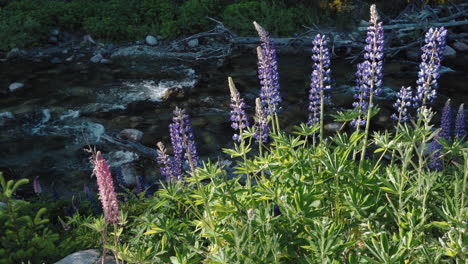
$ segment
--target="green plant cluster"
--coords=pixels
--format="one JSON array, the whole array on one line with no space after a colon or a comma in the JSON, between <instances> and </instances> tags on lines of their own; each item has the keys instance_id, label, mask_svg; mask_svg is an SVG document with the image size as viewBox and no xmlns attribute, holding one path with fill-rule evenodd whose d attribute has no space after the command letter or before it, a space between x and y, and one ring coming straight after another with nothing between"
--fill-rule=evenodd
<instances>
[{"instance_id":1,"label":"green plant cluster","mask_svg":"<svg viewBox=\"0 0 468 264\"><path fill-rule=\"evenodd\" d=\"M15 0L4 4L0 11L0 49L7 50L17 47L22 48L29 47L46 43L51 34L51 30L56 28L66 31L87 33L96 38L109 41L124 41L142 39L148 34L159 34L166 38L173 38L183 35L197 33L211 28L216 24L206 17L212 17L222 21L231 29L243 35L249 35L253 34L251 23L255 20L271 29L272 33L276 35L286 35L303 31L302 25L308 25L318 22L324 15L319 8L304 4L286 5L284 1L275 0L263 1L242 1L196 0L176 1L168 0L81 0L67 1L59 0L55 1L47 0Z\"/></svg>"},{"instance_id":2,"label":"green plant cluster","mask_svg":"<svg viewBox=\"0 0 468 264\"><path fill-rule=\"evenodd\" d=\"M244 133L242 142L223 151L237 161L234 170L219 163L206 162L182 182L168 182L154 195L128 201L122 205L122 223L117 227L120 243L106 246L117 252L117 257L127 263L464 263L467 254L468 236L466 232L468 216L466 190L468 182L468 150L462 140L443 141L444 150L441 154L444 161L444 169L440 171L428 170L430 159L419 145L430 143L436 132L430 122L434 114L424 108L419 125L399 125L395 132L376 132L370 136L370 143L375 146L373 154L362 164L352 159L353 153L361 151L364 133L357 131L351 134L339 133L318 144L313 144L309 138L319 127L298 126L291 136L281 131L272 134L272 142L265 146L261 154L254 148L251 130ZM102 225L103 219L98 217L89 226L96 230ZM341 121L353 120L346 114L341 114L336 117Z\"/></svg>"},{"instance_id":3,"label":"green plant cluster","mask_svg":"<svg viewBox=\"0 0 468 264\"><path fill-rule=\"evenodd\" d=\"M64 207L70 204L62 200L54 201L50 198L44 197L30 201L15 199L14 194L22 186L30 182L26 179L22 179L18 181L9 180L7 182L0 172L0 214L0 264L25 263L52 263L58 260L64 256L72 253L77 250L89 247L95 247L98 239L96 234L92 233L84 226L84 222L92 220L84 218L80 219L76 217L69 220L67 225L63 219L65 219Z\"/></svg>"}]
</instances>

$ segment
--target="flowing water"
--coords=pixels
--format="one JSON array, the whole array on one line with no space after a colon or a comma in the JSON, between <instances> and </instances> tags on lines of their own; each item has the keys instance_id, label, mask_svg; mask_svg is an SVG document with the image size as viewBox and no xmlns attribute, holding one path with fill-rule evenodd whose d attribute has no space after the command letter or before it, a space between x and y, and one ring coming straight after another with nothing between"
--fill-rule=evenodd
<instances>
[{"instance_id":1,"label":"flowing water","mask_svg":"<svg viewBox=\"0 0 468 264\"><path fill-rule=\"evenodd\" d=\"M48 191L54 190L63 193L82 188L83 184L95 181L90 177L91 167L88 160L89 154L84 149L91 145L106 153L113 169L125 168L128 164L133 164L135 174L144 176L147 181L156 181L160 175L154 161L139 157L134 153L118 149L105 143L101 138L103 134L115 135L122 129L135 128L144 132L142 144L154 148L157 141L169 143L168 126L171 120L171 112L177 106L187 108L192 120L195 135L201 156L215 158L221 153L221 149L232 145L232 130L229 123L229 91L227 87L227 76L232 76L248 105L248 113L254 113L254 100L259 94L259 85L257 77L255 55L245 54L231 59L221 68L210 67L204 64L198 65L183 64L177 61L122 60L114 62L110 65L58 64L46 64L26 62L11 62L0 64L0 84L3 88L0 92L0 170L9 176L34 178L39 175L44 189ZM308 55L296 55L279 57L281 91L284 101L281 116L282 127L289 129L307 119L307 95L311 64ZM417 76L417 63L386 62L381 114L376 121L377 127L387 127L392 124L388 117L393 111L390 106L398 87L410 85L414 87ZM332 65L332 105L327 106L327 113L351 107L355 66L346 60L333 60ZM440 81L440 94L436 109L450 96L455 106L468 101L466 65L462 65L451 71L446 67ZM183 96L173 96L167 102L160 98L172 87L178 87L185 91ZM11 82L23 82L27 85L22 91L12 93L7 90Z\"/></svg>"}]
</instances>

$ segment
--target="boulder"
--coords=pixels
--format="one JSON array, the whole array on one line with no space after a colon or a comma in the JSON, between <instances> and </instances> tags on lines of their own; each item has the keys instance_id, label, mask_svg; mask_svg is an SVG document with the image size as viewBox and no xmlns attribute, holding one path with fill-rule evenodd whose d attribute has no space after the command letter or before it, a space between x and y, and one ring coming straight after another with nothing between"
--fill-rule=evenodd
<instances>
[{"instance_id":1,"label":"boulder","mask_svg":"<svg viewBox=\"0 0 468 264\"><path fill-rule=\"evenodd\" d=\"M145 38L146 45L147 44L151 46L154 46L158 44L158 41L156 37L149 35Z\"/></svg>"},{"instance_id":2,"label":"boulder","mask_svg":"<svg viewBox=\"0 0 468 264\"><path fill-rule=\"evenodd\" d=\"M342 124L335 122L331 123L328 123L324 125L324 130L326 131L335 133L339 131L342 125Z\"/></svg>"},{"instance_id":3,"label":"boulder","mask_svg":"<svg viewBox=\"0 0 468 264\"><path fill-rule=\"evenodd\" d=\"M102 59L103 60L104 59L102 55L100 53L98 54L97 54L92 57L91 57L90 61L93 63L100 63Z\"/></svg>"},{"instance_id":4,"label":"boulder","mask_svg":"<svg viewBox=\"0 0 468 264\"><path fill-rule=\"evenodd\" d=\"M20 90L23 89L25 86L25 84L20 82L15 82L11 84L10 83L9 88L10 92L17 92L15 91Z\"/></svg>"},{"instance_id":5,"label":"boulder","mask_svg":"<svg viewBox=\"0 0 468 264\"><path fill-rule=\"evenodd\" d=\"M445 58L450 59L451 59L455 58L457 54L456 53L455 49L454 49L448 45L447 45L443 54Z\"/></svg>"},{"instance_id":6,"label":"boulder","mask_svg":"<svg viewBox=\"0 0 468 264\"><path fill-rule=\"evenodd\" d=\"M51 35L56 36L58 36L60 34L60 30L56 28L51 30Z\"/></svg>"},{"instance_id":7,"label":"boulder","mask_svg":"<svg viewBox=\"0 0 468 264\"><path fill-rule=\"evenodd\" d=\"M93 44L97 44L96 43L93 38L89 35L85 35L83 38L83 39L82 43L85 44L89 43Z\"/></svg>"},{"instance_id":8,"label":"boulder","mask_svg":"<svg viewBox=\"0 0 468 264\"><path fill-rule=\"evenodd\" d=\"M119 138L125 140L127 140L135 142L140 142L143 137L143 132L139 130L135 129L125 129L121 131L120 131L118 135Z\"/></svg>"},{"instance_id":9,"label":"boulder","mask_svg":"<svg viewBox=\"0 0 468 264\"><path fill-rule=\"evenodd\" d=\"M98 250L92 249L76 252L66 257L55 263L56 264L90 264L95 263L99 260L100 254Z\"/></svg>"},{"instance_id":10,"label":"boulder","mask_svg":"<svg viewBox=\"0 0 468 264\"><path fill-rule=\"evenodd\" d=\"M187 44L190 48L194 48L198 46L199 44L199 40L196 38L189 40Z\"/></svg>"},{"instance_id":11,"label":"boulder","mask_svg":"<svg viewBox=\"0 0 468 264\"><path fill-rule=\"evenodd\" d=\"M26 52L21 50L17 48L13 48L10 52L7 53L6 58L7 59L12 59L20 57L24 55L25 55Z\"/></svg>"},{"instance_id":12,"label":"boulder","mask_svg":"<svg viewBox=\"0 0 468 264\"><path fill-rule=\"evenodd\" d=\"M452 45L455 50L461 52L468 52L468 45L463 42L457 41L452 44Z\"/></svg>"},{"instance_id":13,"label":"boulder","mask_svg":"<svg viewBox=\"0 0 468 264\"><path fill-rule=\"evenodd\" d=\"M62 63L62 60L60 58L56 57L55 57L51 59L51 63L54 64L58 64Z\"/></svg>"}]
</instances>

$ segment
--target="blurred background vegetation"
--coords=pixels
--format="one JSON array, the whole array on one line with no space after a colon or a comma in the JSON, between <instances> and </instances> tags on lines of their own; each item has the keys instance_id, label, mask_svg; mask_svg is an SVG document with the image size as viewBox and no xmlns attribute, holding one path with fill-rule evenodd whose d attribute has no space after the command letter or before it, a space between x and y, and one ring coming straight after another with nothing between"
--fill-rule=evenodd
<instances>
[{"instance_id":1,"label":"blurred background vegetation","mask_svg":"<svg viewBox=\"0 0 468 264\"><path fill-rule=\"evenodd\" d=\"M392 1L376 0L258 0L98 0L0 0L0 49L7 50L15 47L22 48L40 45L46 42L52 29L57 28L63 31L88 34L104 41L125 41L143 39L147 34L160 35L165 38L174 38L210 29L215 24L206 17L211 17L221 21L228 27L241 35L246 36L253 34L252 20L256 20L266 27L274 36L285 36L304 31L306 26L319 25L333 26L343 30L352 30L361 19L367 20L368 5L375 2L383 13L389 16L396 15L410 4L420 6L427 4L444 4L449 0L396 0Z\"/></svg>"}]
</instances>

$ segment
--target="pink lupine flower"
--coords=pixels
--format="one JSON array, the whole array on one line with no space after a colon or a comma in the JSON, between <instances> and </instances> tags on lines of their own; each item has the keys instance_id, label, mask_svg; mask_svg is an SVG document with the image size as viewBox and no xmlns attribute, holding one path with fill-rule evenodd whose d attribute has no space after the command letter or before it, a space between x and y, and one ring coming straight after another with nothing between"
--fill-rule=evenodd
<instances>
[{"instance_id":1,"label":"pink lupine flower","mask_svg":"<svg viewBox=\"0 0 468 264\"><path fill-rule=\"evenodd\" d=\"M95 156L94 163L94 174L96 175L98 186L99 191L99 195L102 205L105 219L107 223L117 224L120 220L120 216L116 193L115 194L114 186L112 178L109 167L106 161L102 156L101 152L98 151Z\"/></svg>"},{"instance_id":2,"label":"pink lupine flower","mask_svg":"<svg viewBox=\"0 0 468 264\"><path fill-rule=\"evenodd\" d=\"M39 181L39 176L36 176L33 182L33 188L35 193L38 194L42 193L42 188Z\"/></svg>"}]
</instances>

